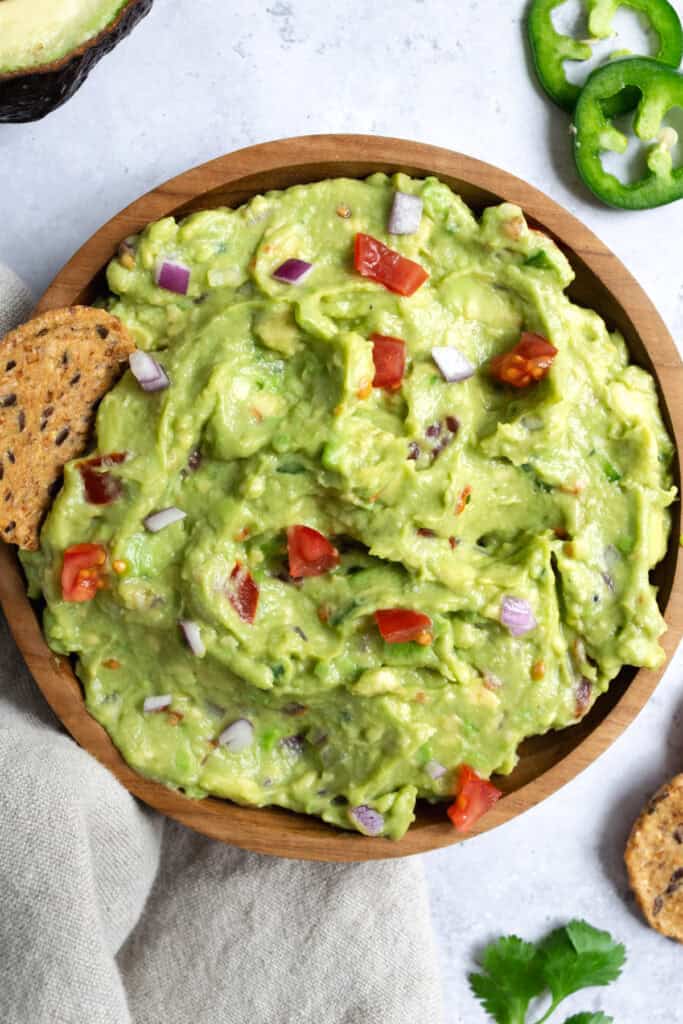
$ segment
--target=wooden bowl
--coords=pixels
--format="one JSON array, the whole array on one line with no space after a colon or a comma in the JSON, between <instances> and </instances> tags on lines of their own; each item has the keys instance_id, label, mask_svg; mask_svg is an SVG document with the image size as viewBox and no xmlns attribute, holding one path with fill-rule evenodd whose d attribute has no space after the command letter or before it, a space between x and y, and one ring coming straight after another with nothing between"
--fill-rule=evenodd
<instances>
[{"instance_id":1,"label":"wooden bowl","mask_svg":"<svg viewBox=\"0 0 683 1024\"><path fill-rule=\"evenodd\" d=\"M303 137L255 146L217 159L185 173L145 195L104 225L64 267L42 298L38 311L92 301L105 290L103 269L115 253L120 240L141 230L149 221L220 205L237 206L259 192L338 176L363 177L377 171L403 171L414 176L437 175L476 209L505 200L520 205L532 222L553 237L566 252L577 274L569 293L574 300L595 309L626 337L633 359L656 377L665 419L680 451L683 447L683 366L668 331L647 297L618 259L582 224L538 190L494 166L446 150L405 141L375 137L331 135ZM317 819L273 808L246 808L212 797L197 802L140 776L127 766L101 726L87 713L81 688L68 659L56 656L46 646L34 608L26 596L23 579L13 550L3 544L0 548L0 598L16 640L47 701L75 739L118 777L127 789L149 805L210 837L263 853L316 860L347 861L400 857L445 846L461 840L446 818L443 805L419 804L416 821L402 841L373 839L335 829ZM518 767L510 776L498 780L505 795L471 834L497 827L552 794L591 763L639 713L663 673L625 668L583 721L573 727L524 742ZM676 503L667 555L653 575L669 629L662 641L669 657L683 634L682 575L679 556L680 503ZM680 489L680 465L677 460L673 473Z\"/></svg>"}]
</instances>

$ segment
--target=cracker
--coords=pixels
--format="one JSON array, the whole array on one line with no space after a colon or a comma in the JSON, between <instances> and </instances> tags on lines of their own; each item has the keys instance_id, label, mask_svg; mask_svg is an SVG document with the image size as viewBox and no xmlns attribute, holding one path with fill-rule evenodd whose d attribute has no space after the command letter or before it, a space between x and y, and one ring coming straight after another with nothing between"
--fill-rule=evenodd
<instances>
[{"instance_id":1,"label":"cracker","mask_svg":"<svg viewBox=\"0 0 683 1024\"><path fill-rule=\"evenodd\" d=\"M651 926L671 938L683 943L683 773L660 788L647 805L634 825L626 847L625 859L632 888L644 915Z\"/></svg>"},{"instance_id":2,"label":"cracker","mask_svg":"<svg viewBox=\"0 0 683 1024\"><path fill-rule=\"evenodd\" d=\"M40 524L60 483L63 465L83 452L90 435L98 402L119 376L123 363L135 345L124 325L115 317L99 309L76 306L48 312L10 332L0 343L0 539L30 550L37 549Z\"/></svg>"}]
</instances>

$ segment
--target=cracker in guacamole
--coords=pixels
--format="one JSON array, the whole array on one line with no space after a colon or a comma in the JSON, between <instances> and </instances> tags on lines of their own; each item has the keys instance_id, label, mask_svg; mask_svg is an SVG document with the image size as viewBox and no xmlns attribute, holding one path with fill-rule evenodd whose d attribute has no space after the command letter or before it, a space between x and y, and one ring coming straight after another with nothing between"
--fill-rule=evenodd
<instances>
[{"instance_id":1,"label":"cracker in guacamole","mask_svg":"<svg viewBox=\"0 0 683 1024\"><path fill-rule=\"evenodd\" d=\"M452 799L464 767L474 780L512 771L521 740L580 720L624 665L659 666L663 623L647 573L665 553L669 526L672 444L664 428L652 377L632 364L622 337L564 295L574 273L562 252L508 203L485 210L480 219L439 180L374 175L367 180L331 180L256 197L238 210L217 209L155 223L126 243L108 269L109 311L121 318L138 345L131 368L100 404L93 453L66 466L64 485L43 528L40 551L22 555L33 594L45 597L44 631L53 650L74 654L90 710L135 770L197 798L211 793L248 805L281 805L368 834L399 838L412 822L416 798Z\"/></svg>"}]
</instances>

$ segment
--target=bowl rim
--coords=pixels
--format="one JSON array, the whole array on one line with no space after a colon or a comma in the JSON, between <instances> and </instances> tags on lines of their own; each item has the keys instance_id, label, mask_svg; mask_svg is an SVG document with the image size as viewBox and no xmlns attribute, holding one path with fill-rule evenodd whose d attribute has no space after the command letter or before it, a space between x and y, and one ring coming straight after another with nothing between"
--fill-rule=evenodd
<instances>
[{"instance_id":1,"label":"bowl rim","mask_svg":"<svg viewBox=\"0 0 683 1024\"><path fill-rule=\"evenodd\" d=\"M141 196L98 229L62 268L39 301L36 312L77 303L116 252L119 241L160 217L212 206L211 193L234 189L235 205L259 191L258 182L272 174L286 175L289 185L339 176L363 177L376 171L402 171L417 176L435 175L481 192L484 203L506 201L518 204L531 220L556 239L616 303L640 339L651 362L670 420L679 459L683 446L683 364L669 332L647 295L615 255L580 221L534 186L488 163L450 150L405 140L371 135L307 135L249 146L187 170ZM638 669L612 708L592 730L551 767L503 797L466 837L455 832L443 813L417 821L400 841L370 838L333 828L316 818L275 808L244 807L212 796L196 801L138 774L126 764L102 727L87 712L83 692L67 658L54 655L48 648L26 589L13 547L0 543L0 601L15 639L41 691L59 719L77 742L111 770L130 792L154 808L205 835L261 853L310 860L359 861L407 856L447 846L501 825L557 791L595 760L640 712L659 681L683 634L683 563L677 543L666 555L675 561L665 614L668 630L662 641L667 657L660 670Z\"/></svg>"}]
</instances>

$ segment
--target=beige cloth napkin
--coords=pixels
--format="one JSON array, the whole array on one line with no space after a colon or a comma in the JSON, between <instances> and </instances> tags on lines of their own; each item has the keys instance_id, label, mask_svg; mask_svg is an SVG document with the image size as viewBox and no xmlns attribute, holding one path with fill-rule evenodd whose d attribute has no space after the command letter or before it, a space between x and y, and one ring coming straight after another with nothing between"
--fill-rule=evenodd
<instances>
[{"instance_id":1,"label":"beige cloth napkin","mask_svg":"<svg viewBox=\"0 0 683 1024\"><path fill-rule=\"evenodd\" d=\"M0 1021L4 1024L410 1024L438 1024L442 1020L439 976L421 862L417 859L345 866L280 860L248 853L203 838L141 806L100 764L83 751L61 729L24 666L4 622L0 619ZM0 265L0 335L30 311L32 301L15 276Z\"/></svg>"}]
</instances>

